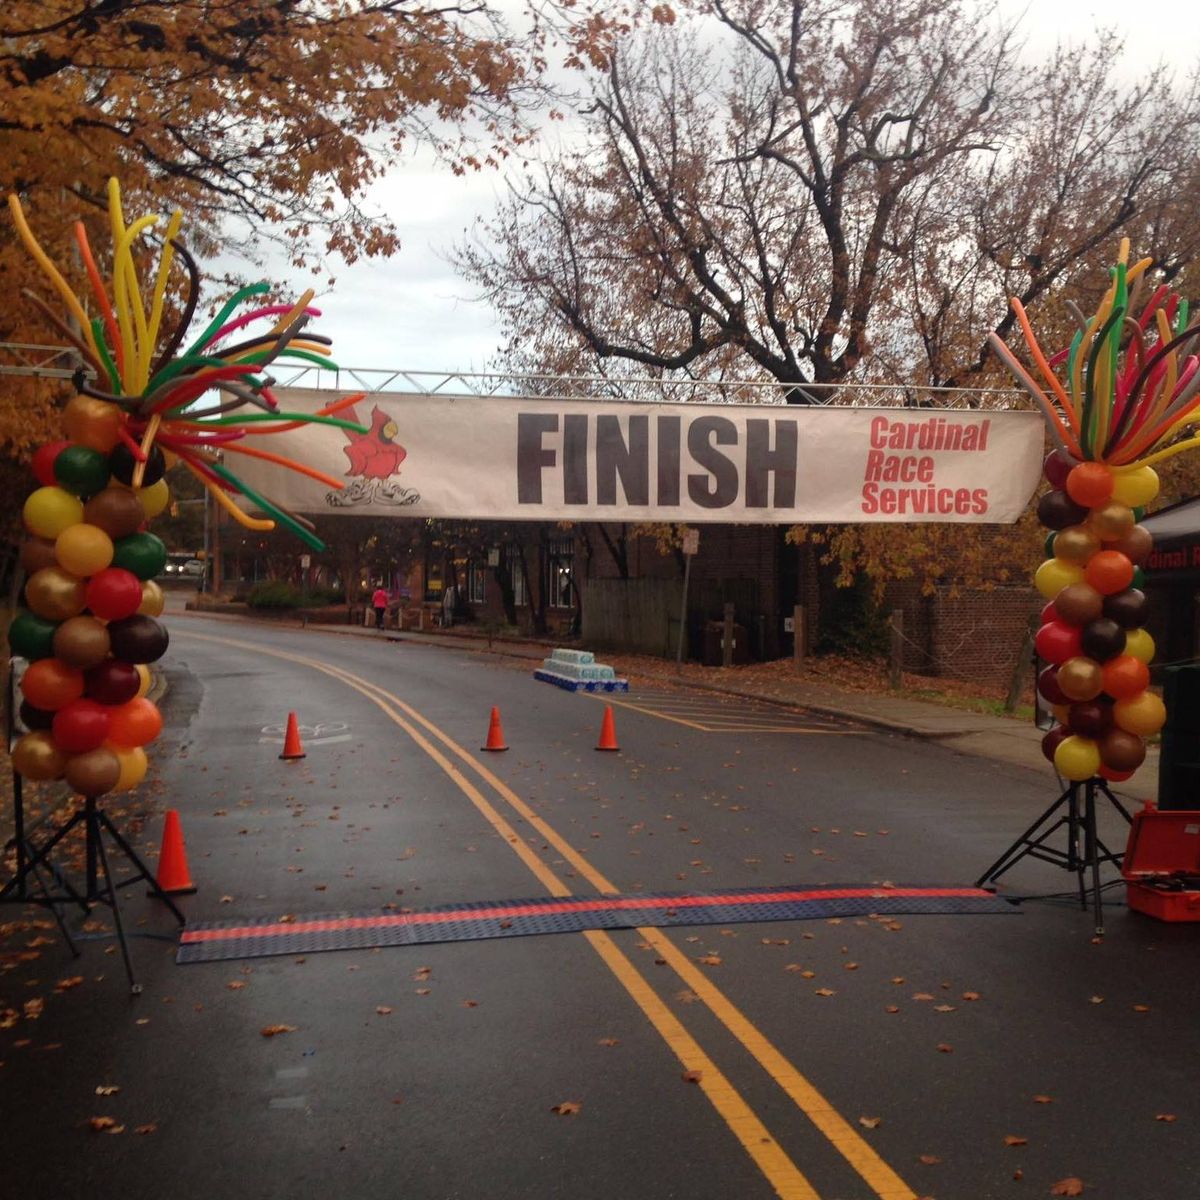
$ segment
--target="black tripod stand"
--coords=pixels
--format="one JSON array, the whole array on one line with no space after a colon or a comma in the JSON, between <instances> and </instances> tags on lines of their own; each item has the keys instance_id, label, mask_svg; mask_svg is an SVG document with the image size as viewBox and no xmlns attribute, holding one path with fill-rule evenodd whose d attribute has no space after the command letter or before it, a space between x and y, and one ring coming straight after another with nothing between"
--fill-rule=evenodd
<instances>
[{"instance_id":1,"label":"black tripod stand","mask_svg":"<svg viewBox=\"0 0 1200 1200\"><path fill-rule=\"evenodd\" d=\"M1081 907L1086 909L1090 890L1097 935L1103 934L1100 867L1108 862L1120 866L1123 853L1110 850L1097 833L1097 795L1101 793L1129 824L1133 818L1101 779L1094 778L1084 782L1071 782L1054 802L1004 853L977 881L976 886L982 887L997 880L1026 855L1076 873ZM1064 826L1067 832L1066 850L1046 844ZM1085 881L1090 873L1090 889Z\"/></svg>"},{"instance_id":2,"label":"black tripod stand","mask_svg":"<svg viewBox=\"0 0 1200 1200\"><path fill-rule=\"evenodd\" d=\"M83 797L83 806L78 808L39 845L31 839L25 827L18 781L15 788L17 827L13 843L17 858L17 872L0 889L0 903L32 903L45 905L51 909L67 943L75 955L79 953L59 910L59 904L76 903L86 915L95 903L107 904L111 911L131 991L139 994L142 986L136 982L118 900L118 891L145 879L148 885L148 894L163 901L182 925L186 919L168 894L161 889L150 870L93 797ZM83 891L78 890L49 858L52 851L76 826L84 827L85 878ZM118 882L114 878L104 840L105 834L135 870L134 874ZM59 890L53 890L42 873L43 866ZM36 884L36 892L29 889L30 878Z\"/></svg>"}]
</instances>

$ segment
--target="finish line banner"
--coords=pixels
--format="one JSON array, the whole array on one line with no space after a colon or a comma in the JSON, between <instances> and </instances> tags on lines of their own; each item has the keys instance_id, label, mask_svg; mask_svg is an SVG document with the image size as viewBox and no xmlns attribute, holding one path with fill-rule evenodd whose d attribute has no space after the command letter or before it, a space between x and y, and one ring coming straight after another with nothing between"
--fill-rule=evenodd
<instances>
[{"instance_id":1,"label":"finish line banner","mask_svg":"<svg viewBox=\"0 0 1200 1200\"><path fill-rule=\"evenodd\" d=\"M700 523L1013 522L1023 513L1040 478L1044 427L1037 413L776 406L623 403L375 393L336 414L370 428L365 434L318 423L268 438L271 451L345 481L343 490L231 451L227 465L252 488L296 512L510 520L607 520ZM283 388L276 391L282 410L313 413L334 401L328 391Z\"/></svg>"}]
</instances>

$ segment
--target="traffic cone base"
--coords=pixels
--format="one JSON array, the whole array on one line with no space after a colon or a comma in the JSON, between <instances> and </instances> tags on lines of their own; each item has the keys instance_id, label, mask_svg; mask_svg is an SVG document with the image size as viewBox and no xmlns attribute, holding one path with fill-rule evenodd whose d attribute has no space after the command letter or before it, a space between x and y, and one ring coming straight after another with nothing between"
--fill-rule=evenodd
<instances>
[{"instance_id":1,"label":"traffic cone base","mask_svg":"<svg viewBox=\"0 0 1200 1200\"><path fill-rule=\"evenodd\" d=\"M279 757L283 760L301 759L305 757L299 733L297 717L295 712L289 712L287 720L284 748Z\"/></svg>"},{"instance_id":2,"label":"traffic cone base","mask_svg":"<svg viewBox=\"0 0 1200 1200\"><path fill-rule=\"evenodd\" d=\"M605 709L600 735L596 750L601 751L619 751L615 733L615 727L612 708L609 704Z\"/></svg>"},{"instance_id":3,"label":"traffic cone base","mask_svg":"<svg viewBox=\"0 0 1200 1200\"><path fill-rule=\"evenodd\" d=\"M507 751L508 747L505 743L500 720L499 707L492 706L486 743L480 750L494 752Z\"/></svg>"},{"instance_id":4,"label":"traffic cone base","mask_svg":"<svg viewBox=\"0 0 1200 1200\"><path fill-rule=\"evenodd\" d=\"M171 895L191 894L198 891L190 877L179 815L177 810L171 809L166 814L156 882L157 891Z\"/></svg>"}]
</instances>

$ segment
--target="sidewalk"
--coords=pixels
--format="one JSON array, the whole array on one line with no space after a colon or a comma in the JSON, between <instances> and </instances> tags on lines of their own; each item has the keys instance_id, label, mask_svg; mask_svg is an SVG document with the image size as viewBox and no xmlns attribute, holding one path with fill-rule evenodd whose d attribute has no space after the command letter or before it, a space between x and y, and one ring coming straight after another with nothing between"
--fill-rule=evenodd
<instances>
[{"instance_id":1,"label":"sidewalk","mask_svg":"<svg viewBox=\"0 0 1200 1200\"><path fill-rule=\"evenodd\" d=\"M837 689L826 681L800 678L781 683L777 677L768 693L749 679L737 680L738 669L708 669L689 663L681 674L672 662L640 658L628 668L632 688L640 681L681 685L772 704L804 708L818 714L849 720L894 735L933 740L956 751L1052 775L1054 771L1041 752L1042 733L1030 721L970 712L915 699ZM466 626L454 631L377 631L371 627L304 623L303 627L319 632L437 646L528 661L532 666L547 656L555 642L495 640L489 649L487 637ZM1145 762L1129 780L1111 789L1128 803L1136 806L1157 796L1158 749L1152 746ZM252 617L198 612L193 615L236 621L256 621ZM621 654L605 655L623 675ZM724 676L719 680L702 678L709 673Z\"/></svg>"}]
</instances>

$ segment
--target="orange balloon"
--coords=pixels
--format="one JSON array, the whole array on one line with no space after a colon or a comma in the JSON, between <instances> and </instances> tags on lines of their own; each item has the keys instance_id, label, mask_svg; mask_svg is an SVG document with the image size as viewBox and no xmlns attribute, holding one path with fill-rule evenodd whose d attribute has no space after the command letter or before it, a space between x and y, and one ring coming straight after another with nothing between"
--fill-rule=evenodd
<instances>
[{"instance_id":1,"label":"orange balloon","mask_svg":"<svg viewBox=\"0 0 1200 1200\"><path fill-rule=\"evenodd\" d=\"M49 711L54 711L83 696L85 684L83 672L67 665L55 658L45 658L31 663L22 678L20 686L24 696L33 707Z\"/></svg>"},{"instance_id":2,"label":"orange balloon","mask_svg":"<svg viewBox=\"0 0 1200 1200\"><path fill-rule=\"evenodd\" d=\"M1147 688L1151 679L1148 665L1130 654L1122 654L1107 661L1102 667L1102 687L1104 692L1116 700L1120 700L1135 696Z\"/></svg>"},{"instance_id":3,"label":"orange balloon","mask_svg":"<svg viewBox=\"0 0 1200 1200\"><path fill-rule=\"evenodd\" d=\"M1102 550L1090 559L1084 569L1084 580L1097 591L1105 595L1111 595L1124 590L1130 586L1133 578L1134 568L1132 563L1126 555L1114 550Z\"/></svg>"},{"instance_id":4,"label":"orange balloon","mask_svg":"<svg viewBox=\"0 0 1200 1200\"><path fill-rule=\"evenodd\" d=\"M1166 721L1165 705L1159 696L1149 691L1143 691L1135 696L1117 701L1112 709L1115 723L1127 732L1146 737L1158 732Z\"/></svg>"},{"instance_id":5,"label":"orange balloon","mask_svg":"<svg viewBox=\"0 0 1200 1200\"><path fill-rule=\"evenodd\" d=\"M113 747L124 749L144 745L154 740L162 730L163 723L160 711L154 703L140 696L113 708L111 714L108 738Z\"/></svg>"},{"instance_id":6,"label":"orange balloon","mask_svg":"<svg viewBox=\"0 0 1200 1200\"><path fill-rule=\"evenodd\" d=\"M1111 470L1103 464L1089 461L1080 463L1071 470L1067 476L1065 490L1072 500L1085 507L1092 508L1105 504L1112 496L1114 480Z\"/></svg>"},{"instance_id":7,"label":"orange balloon","mask_svg":"<svg viewBox=\"0 0 1200 1200\"><path fill-rule=\"evenodd\" d=\"M75 396L68 403L62 414L64 428L70 440L106 454L111 452L120 440L118 433L125 419L121 409L114 404L87 396Z\"/></svg>"}]
</instances>

